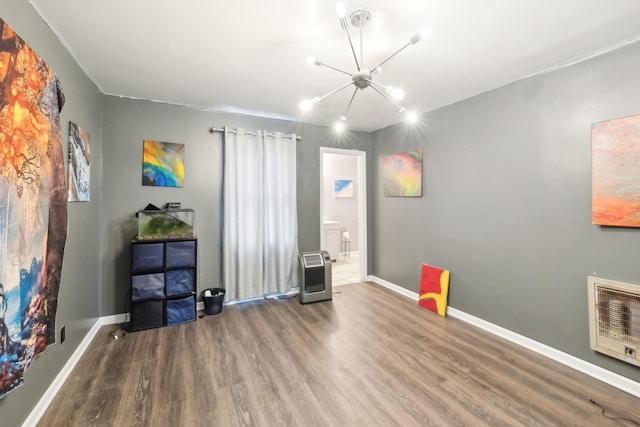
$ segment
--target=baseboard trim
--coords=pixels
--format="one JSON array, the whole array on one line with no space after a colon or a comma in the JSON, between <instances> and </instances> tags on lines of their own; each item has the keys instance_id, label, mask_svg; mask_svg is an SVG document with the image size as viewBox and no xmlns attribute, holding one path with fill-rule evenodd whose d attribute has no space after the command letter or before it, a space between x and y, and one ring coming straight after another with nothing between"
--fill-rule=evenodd
<instances>
[{"instance_id":1,"label":"baseboard trim","mask_svg":"<svg viewBox=\"0 0 640 427\"><path fill-rule=\"evenodd\" d=\"M418 294L387 281L374 276L369 275L366 278L367 281L371 281L405 296L414 300L418 302Z\"/></svg>"},{"instance_id":2,"label":"baseboard trim","mask_svg":"<svg viewBox=\"0 0 640 427\"><path fill-rule=\"evenodd\" d=\"M446 314L477 327L558 362L630 394L640 398L640 383L610 371L566 353L481 319L449 306ZM418 294L375 276L369 275L366 279L414 300L418 301Z\"/></svg>"},{"instance_id":3,"label":"baseboard trim","mask_svg":"<svg viewBox=\"0 0 640 427\"><path fill-rule=\"evenodd\" d=\"M102 326L109 323L103 323L102 318L98 318L80 344L63 367L21 426L26 427L35 427L43 415L46 411L60 389L73 370L76 365Z\"/></svg>"},{"instance_id":4,"label":"baseboard trim","mask_svg":"<svg viewBox=\"0 0 640 427\"><path fill-rule=\"evenodd\" d=\"M126 322L129 318L129 313L125 313L123 314L119 314L101 317L99 320L101 322L101 326L106 325L116 324L120 324Z\"/></svg>"}]
</instances>

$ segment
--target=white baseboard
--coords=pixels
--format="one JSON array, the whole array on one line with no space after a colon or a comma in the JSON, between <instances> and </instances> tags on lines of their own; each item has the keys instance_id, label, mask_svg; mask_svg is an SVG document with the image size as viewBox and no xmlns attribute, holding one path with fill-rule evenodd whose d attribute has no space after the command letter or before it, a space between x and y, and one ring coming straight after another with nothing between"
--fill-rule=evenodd
<instances>
[{"instance_id":1,"label":"white baseboard","mask_svg":"<svg viewBox=\"0 0 640 427\"><path fill-rule=\"evenodd\" d=\"M80 344L63 367L21 426L26 427L35 427L66 380L69 376L80 359L102 326L109 323L103 323L102 318L98 318ZM108 318L116 316L108 316Z\"/></svg>"},{"instance_id":2,"label":"white baseboard","mask_svg":"<svg viewBox=\"0 0 640 427\"><path fill-rule=\"evenodd\" d=\"M119 314L101 317L99 320L102 327L103 325L120 324L126 322L129 318L129 313L125 313L123 314Z\"/></svg>"},{"instance_id":3,"label":"white baseboard","mask_svg":"<svg viewBox=\"0 0 640 427\"><path fill-rule=\"evenodd\" d=\"M392 283L379 278L378 277L370 275L366 277L366 281L371 281L405 296L414 300L418 302L418 294L406 289Z\"/></svg>"},{"instance_id":4,"label":"white baseboard","mask_svg":"<svg viewBox=\"0 0 640 427\"><path fill-rule=\"evenodd\" d=\"M620 375L541 343L481 319L449 306L447 310L447 314L521 346L565 365L637 397L640 397L640 383ZM418 301L418 294L374 276L367 276L367 280L378 284L412 299Z\"/></svg>"}]
</instances>

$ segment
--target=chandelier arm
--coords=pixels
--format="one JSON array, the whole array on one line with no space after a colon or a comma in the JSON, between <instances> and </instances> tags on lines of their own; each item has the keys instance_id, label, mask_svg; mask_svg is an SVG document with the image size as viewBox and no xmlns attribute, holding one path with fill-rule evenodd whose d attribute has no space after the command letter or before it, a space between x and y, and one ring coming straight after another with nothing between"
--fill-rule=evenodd
<instances>
[{"instance_id":1,"label":"chandelier arm","mask_svg":"<svg viewBox=\"0 0 640 427\"><path fill-rule=\"evenodd\" d=\"M364 68L363 49L363 36L362 31L363 25L360 25L360 62L362 66L362 68Z\"/></svg>"},{"instance_id":2,"label":"chandelier arm","mask_svg":"<svg viewBox=\"0 0 640 427\"><path fill-rule=\"evenodd\" d=\"M330 92L320 97L319 98L317 102L319 102L328 97L350 86L354 84L355 83L351 82Z\"/></svg>"},{"instance_id":3,"label":"chandelier arm","mask_svg":"<svg viewBox=\"0 0 640 427\"><path fill-rule=\"evenodd\" d=\"M390 98L385 94L378 89L373 85L371 86L369 86L386 99L392 104L401 112L406 110L407 109L403 106L399 105Z\"/></svg>"},{"instance_id":4,"label":"chandelier arm","mask_svg":"<svg viewBox=\"0 0 640 427\"><path fill-rule=\"evenodd\" d=\"M362 70L361 69L352 41L350 34L348 30L348 24L346 20L343 16L340 20L342 28L344 29L347 35L350 46L356 65L358 71Z\"/></svg>"},{"instance_id":5,"label":"chandelier arm","mask_svg":"<svg viewBox=\"0 0 640 427\"><path fill-rule=\"evenodd\" d=\"M413 44L415 44L410 41L407 43L387 58L374 68L371 71L372 74L380 68L387 62L409 46Z\"/></svg>"},{"instance_id":6,"label":"chandelier arm","mask_svg":"<svg viewBox=\"0 0 640 427\"><path fill-rule=\"evenodd\" d=\"M351 76L352 74L343 70L337 68L329 65L322 62L318 62L317 65L320 66L329 68L344 74Z\"/></svg>"},{"instance_id":7,"label":"chandelier arm","mask_svg":"<svg viewBox=\"0 0 640 427\"><path fill-rule=\"evenodd\" d=\"M347 115L348 112L356 95L358 91L358 88L356 87L344 113L342 116L343 117L346 119Z\"/></svg>"},{"instance_id":8,"label":"chandelier arm","mask_svg":"<svg viewBox=\"0 0 640 427\"><path fill-rule=\"evenodd\" d=\"M391 87L391 86L388 87L378 83L372 80L366 80L371 84L369 85L374 85L384 90L385 94L386 94L390 93L388 92ZM399 98L395 98L398 99L403 98L401 97ZM403 90L403 94L404 96L404 92Z\"/></svg>"}]
</instances>

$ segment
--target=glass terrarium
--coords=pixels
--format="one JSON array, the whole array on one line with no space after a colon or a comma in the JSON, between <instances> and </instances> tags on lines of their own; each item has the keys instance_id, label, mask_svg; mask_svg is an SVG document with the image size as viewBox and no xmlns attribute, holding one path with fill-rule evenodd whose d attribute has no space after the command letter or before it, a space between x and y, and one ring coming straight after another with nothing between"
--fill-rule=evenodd
<instances>
[{"instance_id":1,"label":"glass terrarium","mask_svg":"<svg viewBox=\"0 0 640 427\"><path fill-rule=\"evenodd\" d=\"M138 239L158 239L195 237L195 213L193 209L164 209L162 210L142 210L137 212L138 222Z\"/></svg>"}]
</instances>

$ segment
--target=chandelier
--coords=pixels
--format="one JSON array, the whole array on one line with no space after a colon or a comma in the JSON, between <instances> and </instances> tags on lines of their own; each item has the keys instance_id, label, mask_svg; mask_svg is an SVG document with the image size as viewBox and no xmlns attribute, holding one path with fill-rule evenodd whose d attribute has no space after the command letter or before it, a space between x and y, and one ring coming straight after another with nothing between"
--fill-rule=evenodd
<instances>
[{"instance_id":1,"label":"chandelier","mask_svg":"<svg viewBox=\"0 0 640 427\"><path fill-rule=\"evenodd\" d=\"M354 91L344 112L335 125L336 130L341 131L345 128L348 112L358 91L370 88L379 94L397 108L399 112L405 114L406 119L411 122L416 122L417 116L399 103L404 96L404 91L398 87L381 85L373 80L373 75L379 73L383 65L409 46L413 45L431 33L432 29L428 26L412 36L408 42L372 69L364 68L362 28L371 20L371 13L366 10L356 10L350 16L351 25L360 29L360 60L356 52L349 31L349 24L347 20L345 7L343 3L337 3L336 12L339 18L341 27L345 30L355 62L357 71L353 74L321 62L310 55L306 60L309 64L328 68L347 75L351 77L351 81L345 85L331 91L324 95L303 101L300 106L303 111L307 111L319 103L324 99L349 87L354 85Z\"/></svg>"}]
</instances>

